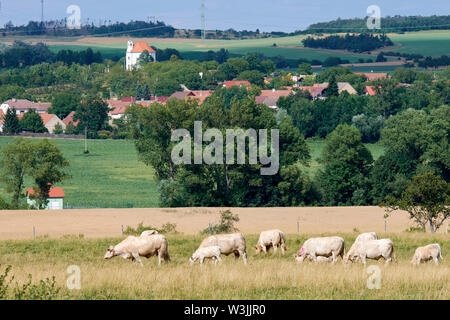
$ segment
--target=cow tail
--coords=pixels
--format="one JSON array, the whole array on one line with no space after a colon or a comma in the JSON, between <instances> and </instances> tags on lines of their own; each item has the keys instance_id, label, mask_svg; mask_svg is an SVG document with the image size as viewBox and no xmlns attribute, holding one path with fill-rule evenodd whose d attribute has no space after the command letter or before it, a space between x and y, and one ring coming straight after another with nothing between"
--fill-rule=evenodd
<instances>
[{"instance_id":1,"label":"cow tail","mask_svg":"<svg viewBox=\"0 0 450 320\"><path fill-rule=\"evenodd\" d=\"M169 243L165 242L165 245L161 248L163 252L162 251L162 256L165 262L169 262L170 260L170 258L168 250L168 244Z\"/></svg>"}]
</instances>

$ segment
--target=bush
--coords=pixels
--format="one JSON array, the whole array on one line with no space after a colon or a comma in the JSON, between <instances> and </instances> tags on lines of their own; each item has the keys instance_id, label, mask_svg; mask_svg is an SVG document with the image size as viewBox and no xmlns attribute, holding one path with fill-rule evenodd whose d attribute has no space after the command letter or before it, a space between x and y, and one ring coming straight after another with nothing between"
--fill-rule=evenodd
<instances>
[{"instance_id":1,"label":"bush","mask_svg":"<svg viewBox=\"0 0 450 320\"><path fill-rule=\"evenodd\" d=\"M177 224L168 222L162 225L162 227L158 229L158 228L150 226L144 226L143 222L140 222L136 228L136 229L133 228L129 226L128 225L124 232L125 235L131 235L138 236L143 232L147 230L155 230L159 233L164 234L170 234L168 233L174 234L179 232L176 229Z\"/></svg>"},{"instance_id":2,"label":"bush","mask_svg":"<svg viewBox=\"0 0 450 320\"><path fill-rule=\"evenodd\" d=\"M215 234L233 232L238 231L238 230L234 225L234 223L239 221L240 220L238 214L234 215L230 210L228 210L220 212L220 219L219 223L207 228L200 232L203 234Z\"/></svg>"}]
</instances>

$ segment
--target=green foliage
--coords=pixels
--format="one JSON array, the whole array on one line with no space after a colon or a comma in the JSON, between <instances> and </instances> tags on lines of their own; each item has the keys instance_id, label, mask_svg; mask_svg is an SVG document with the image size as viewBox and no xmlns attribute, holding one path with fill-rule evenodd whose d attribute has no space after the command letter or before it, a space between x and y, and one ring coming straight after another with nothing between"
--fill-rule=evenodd
<instances>
[{"instance_id":1,"label":"green foliage","mask_svg":"<svg viewBox=\"0 0 450 320\"><path fill-rule=\"evenodd\" d=\"M80 103L81 98L79 94L70 92L62 92L58 93L55 93L52 98L51 103L52 101L52 106L48 110L49 113L55 114L61 119L63 119L69 115L69 113L76 110Z\"/></svg>"},{"instance_id":2,"label":"green foliage","mask_svg":"<svg viewBox=\"0 0 450 320\"><path fill-rule=\"evenodd\" d=\"M301 63L298 68L296 72L302 75L311 75L313 72L311 65L312 64L306 63Z\"/></svg>"},{"instance_id":3,"label":"green foliage","mask_svg":"<svg viewBox=\"0 0 450 320\"><path fill-rule=\"evenodd\" d=\"M330 81L326 90L326 96L329 97L334 96L338 96L339 94L339 92L337 82L335 76L331 77Z\"/></svg>"},{"instance_id":4,"label":"green foliage","mask_svg":"<svg viewBox=\"0 0 450 320\"><path fill-rule=\"evenodd\" d=\"M407 183L407 187L399 199L391 197L382 205L389 212L400 209L406 211L410 214L410 218L414 220L424 231L427 223L429 225L429 230L433 233L437 231L442 225L446 219L450 217L450 210L449 206L450 200L450 184L440 177L435 175L431 172L428 172L414 176L412 180Z\"/></svg>"},{"instance_id":5,"label":"green foliage","mask_svg":"<svg viewBox=\"0 0 450 320\"><path fill-rule=\"evenodd\" d=\"M384 34L380 36L367 33L363 33L359 34L346 34L345 36L333 35L328 36L323 38L315 38L310 36L303 40L302 40L304 47L317 48L321 48L337 50L349 50L355 52L367 52L386 46L392 46L393 44L391 40Z\"/></svg>"},{"instance_id":6,"label":"green foliage","mask_svg":"<svg viewBox=\"0 0 450 320\"><path fill-rule=\"evenodd\" d=\"M63 133L63 129L61 124L59 123L57 123L54 128L53 133L54 134L61 134Z\"/></svg>"},{"instance_id":7,"label":"green foliage","mask_svg":"<svg viewBox=\"0 0 450 320\"><path fill-rule=\"evenodd\" d=\"M12 268L12 266L7 266L3 272L1 273L0 274L0 300L3 300L7 298L9 287L14 277L12 277L8 282L8 277L10 272ZM1 264L0 266L1 268Z\"/></svg>"},{"instance_id":8,"label":"green foliage","mask_svg":"<svg viewBox=\"0 0 450 320\"><path fill-rule=\"evenodd\" d=\"M214 234L229 233L239 231L234 225L235 222L239 222L240 218L237 214L233 214L230 210L220 211L220 219L218 223L214 224L207 228L201 231L201 234Z\"/></svg>"},{"instance_id":9,"label":"green foliage","mask_svg":"<svg viewBox=\"0 0 450 320\"><path fill-rule=\"evenodd\" d=\"M29 109L23 116L21 120L20 121L20 125L22 129L30 131L36 133L43 133L48 132L47 128L45 127L41 117L34 109Z\"/></svg>"},{"instance_id":10,"label":"green foliage","mask_svg":"<svg viewBox=\"0 0 450 320\"><path fill-rule=\"evenodd\" d=\"M163 226L159 229L151 226L144 226L143 222L138 223L138 224L136 228L130 227L132 226L127 226L125 230L124 231L124 235L131 235L138 236L143 232L149 230L154 230L162 234L175 234L179 232L176 229L176 225L177 224L168 222L162 225Z\"/></svg>"},{"instance_id":11,"label":"green foliage","mask_svg":"<svg viewBox=\"0 0 450 320\"><path fill-rule=\"evenodd\" d=\"M12 299L17 300L52 300L57 299L60 292L61 288L57 287L55 277L54 275L51 279L47 278L44 280L40 280L38 284L32 284L32 276L30 273L28 276L28 282L27 282L21 286L17 285L16 286L13 291Z\"/></svg>"},{"instance_id":12,"label":"green foliage","mask_svg":"<svg viewBox=\"0 0 450 320\"><path fill-rule=\"evenodd\" d=\"M323 203L326 205L362 205L369 201L368 196L369 189L368 177L373 159L368 149L362 144L360 132L355 128L347 125L339 125L327 138L327 142L322 154L321 160L325 166L324 170L319 172L318 177L323 193Z\"/></svg>"},{"instance_id":13,"label":"green foliage","mask_svg":"<svg viewBox=\"0 0 450 320\"><path fill-rule=\"evenodd\" d=\"M90 96L83 100L78 107L74 116L74 121L80 121L77 127L80 132L84 132L84 130L87 126L88 133L90 137L95 137L98 131L102 130L107 128L108 113L109 109L106 102L93 96Z\"/></svg>"},{"instance_id":14,"label":"green foliage","mask_svg":"<svg viewBox=\"0 0 450 320\"><path fill-rule=\"evenodd\" d=\"M3 127L3 132L7 134L14 134L19 133L21 132L21 128L18 117L17 118L16 110L13 108L9 108L5 116Z\"/></svg>"}]
</instances>

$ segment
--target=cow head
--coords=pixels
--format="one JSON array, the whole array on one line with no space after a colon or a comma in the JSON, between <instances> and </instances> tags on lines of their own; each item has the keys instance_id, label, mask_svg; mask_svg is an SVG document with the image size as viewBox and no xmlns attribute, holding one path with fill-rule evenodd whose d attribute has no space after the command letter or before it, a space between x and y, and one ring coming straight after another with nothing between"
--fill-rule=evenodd
<instances>
[{"instance_id":1,"label":"cow head","mask_svg":"<svg viewBox=\"0 0 450 320\"><path fill-rule=\"evenodd\" d=\"M193 265L198 259L198 257L194 257L194 255L190 257L189 260L191 265Z\"/></svg>"},{"instance_id":2,"label":"cow head","mask_svg":"<svg viewBox=\"0 0 450 320\"><path fill-rule=\"evenodd\" d=\"M283 250L287 251L287 248L284 242L283 244L282 242L281 246L283 249Z\"/></svg>"},{"instance_id":3,"label":"cow head","mask_svg":"<svg viewBox=\"0 0 450 320\"><path fill-rule=\"evenodd\" d=\"M262 248L260 244L256 244L258 245L254 246L254 248L257 254L259 254L262 250Z\"/></svg>"},{"instance_id":4,"label":"cow head","mask_svg":"<svg viewBox=\"0 0 450 320\"><path fill-rule=\"evenodd\" d=\"M115 255L114 247L112 246L108 247L108 248L104 257L104 259L110 259L114 257Z\"/></svg>"}]
</instances>

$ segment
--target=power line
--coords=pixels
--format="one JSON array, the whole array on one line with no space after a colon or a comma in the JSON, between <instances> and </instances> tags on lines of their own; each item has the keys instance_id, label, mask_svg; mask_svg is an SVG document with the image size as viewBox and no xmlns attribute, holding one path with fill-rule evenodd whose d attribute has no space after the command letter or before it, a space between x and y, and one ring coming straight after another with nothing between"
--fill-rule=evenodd
<instances>
[{"instance_id":1,"label":"power line","mask_svg":"<svg viewBox=\"0 0 450 320\"><path fill-rule=\"evenodd\" d=\"M202 0L201 9L201 22L202 36L202 40L205 40L206 29L206 25L205 8L205 0Z\"/></svg>"}]
</instances>

